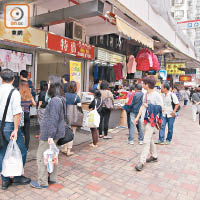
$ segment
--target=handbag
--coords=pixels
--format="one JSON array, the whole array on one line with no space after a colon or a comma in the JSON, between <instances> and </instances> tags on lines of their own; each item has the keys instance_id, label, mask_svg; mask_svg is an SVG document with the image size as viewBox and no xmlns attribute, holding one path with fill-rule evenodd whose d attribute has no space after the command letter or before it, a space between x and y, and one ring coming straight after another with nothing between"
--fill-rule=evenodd
<instances>
[{"instance_id":1,"label":"handbag","mask_svg":"<svg viewBox=\"0 0 200 200\"><path fill-rule=\"evenodd\" d=\"M87 116L86 119L86 126L89 128L98 128L100 123L100 116L98 112L97 113L98 108L96 108L96 105L97 103L95 99L95 106L94 110L90 111ZM101 105L100 103L100 105L99 108Z\"/></svg>"},{"instance_id":2,"label":"handbag","mask_svg":"<svg viewBox=\"0 0 200 200\"><path fill-rule=\"evenodd\" d=\"M20 125L18 126L23 127L24 127L24 111L22 111L20 117Z\"/></svg>"},{"instance_id":3,"label":"handbag","mask_svg":"<svg viewBox=\"0 0 200 200\"><path fill-rule=\"evenodd\" d=\"M103 106L104 107L110 110L114 108L113 101L110 97L108 97L104 99Z\"/></svg>"},{"instance_id":4,"label":"handbag","mask_svg":"<svg viewBox=\"0 0 200 200\"><path fill-rule=\"evenodd\" d=\"M57 145L60 146L72 141L73 141L74 137L74 135L73 131L69 125L67 124L66 123L65 131L65 135L62 139L61 137L57 142ZM62 99L61 99L63 106L64 119L66 119L66 115L64 103L63 103Z\"/></svg>"},{"instance_id":5,"label":"handbag","mask_svg":"<svg viewBox=\"0 0 200 200\"><path fill-rule=\"evenodd\" d=\"M70 126L81 127L83 123L83 117L84 117L83 113L82 108L76 105L69 105L67 107L67 122L68 122ZM75 104L77 97L77 95L74 101L74 104Z\"/></svg>"},{"instance_id":6,"label":"handbag","mask_svg":"<svg viewBox=\"0 0 200 200\"><path fill-rule=\"evenodd\" d=\"M175 103L174 105L172 94L171 95L171 104L173 109L173 111L176 105ZM181 108L180 104L176 112L179 112Z\"/></svg>"},{"instance_id":7,"label":"handbag","mask_svg":"<svg viewBox=\"0 0 200 200\"><path fill-rule=\"evenodd\" d=\"M10 92L8 97L7 100L3 115L2 121L1 121L0 136L0 148L4 147L3 146L3 132L5 124L6 117L8 109L8 108L12 94L13 93L15 89L12 89Z\"/></svg>"}]
</instances>

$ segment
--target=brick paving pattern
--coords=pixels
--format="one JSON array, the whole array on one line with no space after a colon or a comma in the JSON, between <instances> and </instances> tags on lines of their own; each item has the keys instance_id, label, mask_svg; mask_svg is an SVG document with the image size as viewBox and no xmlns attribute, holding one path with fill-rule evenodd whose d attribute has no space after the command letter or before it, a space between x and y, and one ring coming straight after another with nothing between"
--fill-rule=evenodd
<instances>
[{"instance_id":1,"label":"brick paving pattern","mask_svg":"<svg viewBox=\"0 0 200 200\"><path fill-rule=\"evenodd\" d=\"M138 160L142 147L135 142L135 145L128 145L127 142L128 133L127 129L119 129L112 134L113 140L100 140L99 146L96 150L86 146L76 151L74 156L70 157L66 157L60 153L59 160L59 180L57 184L49 186L49 188L40 190L34 189L29 186L12 186L6 191L0 190L0 200L41 200L45 199L52 200L97 200L132 200L130 199L145 200L200 200L200 127L197 122L192 122L191 107L183 108L175 124L175 129L173 141L171 145L166 146L158 145L158 150L159 162L146 165L144 171L140 172L136 172L134 168ZM37 171L36 160L27 163L25 169L25 175L35 180L37 177ZM154 136L156 141L158 137L157 134Z\"/></svg>"}]
</instances>

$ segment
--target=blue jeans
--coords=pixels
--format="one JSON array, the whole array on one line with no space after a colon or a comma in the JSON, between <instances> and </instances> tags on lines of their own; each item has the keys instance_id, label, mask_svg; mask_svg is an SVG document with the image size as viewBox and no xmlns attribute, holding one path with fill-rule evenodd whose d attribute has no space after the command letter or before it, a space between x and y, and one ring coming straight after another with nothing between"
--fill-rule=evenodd
<instances>
[{"instance_id":1,"label":"blue jeans","mask_svg":"<svg viewBox=\"0 0 200 200\"><path fill-rule=\"evenodd\" d=\"M3 146L0 150L0 171L2 171L2 165L3 161L7 148L7 146L10 140L10 136L14 129L14 123L6 122L5 125L3 133ZM17 142L18 146L21 151L23 161L23 165L25 165L27 153L27 150L25 145L24 138L21 132L20 127L18 133ZM2 174L1 176L3 181L5 181L9 180L9 177L4 177ZM1 126L1 122L0 120L0 124Z\"/></svg>"},{"instance_id":2,"label":"blue jeans","mask_svg":"<svg viewBox=\"0 0 200 200\"><path fill-rule=\"evenodd\" d=\"M188 104L188 100L184 100L184 105L186 106Z\"/></svg>"},{"instance_id":3,"label":"blue jeans","mask_svg":"<svg viewBox=\"0 0 200 200\"><path fill-rule=\"evenodd\" d=\"M134 113L130 113L130 125L129 132L129 136L128 140L131 141L135 140L134 139L135 129L134 121L137 116L138 115ZM138 139L139 141L143 141L144 137L144 136L141 125L141 119L139 119L137 127L138 129Z\"/></svg>"},{"instance_id":4,"label":"blue jeans","mask_svg":"<svg viewBox=\"0 0 200 200\"><path fill-rule=\"evenodd\" d=\"M173 134L173 130L174 126L175 118L171 117L170 118L164 117L162 119L162 126L159 132L159 140L162 142L164 142L165 136L165 130L167 122L168 124L168 135L166 140L170 142L171 142Z\"/></svg>"}]
</instances>

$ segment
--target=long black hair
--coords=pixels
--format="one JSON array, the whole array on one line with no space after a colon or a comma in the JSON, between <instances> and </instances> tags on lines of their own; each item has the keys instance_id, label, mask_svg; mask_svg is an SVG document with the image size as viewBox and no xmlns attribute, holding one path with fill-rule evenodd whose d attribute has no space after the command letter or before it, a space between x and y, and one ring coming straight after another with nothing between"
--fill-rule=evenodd
<instances>
[{"instance_id":1,"label":"long black hair","mask_svg":"<svg viewBox=\"0 0 200 200\"><path fill-rule=\"evenodd\" d=\"M49 97L53 98L53 97L57 96L61 96L62 94L62 82L60 77L56 76L50 76L49 79L50 86L48 92Z\"/></svg>"},{"instance_id":2,"label":"long black hair","mask_svg":"<svg viewBox=\"0 0 200 200\"><path fill-rule=\"evenodd\" d=\"M43 80L41 81L40 82L40 91L47 91L48 89L48 85L47 81Z\"/></svg>"}]
</instances>

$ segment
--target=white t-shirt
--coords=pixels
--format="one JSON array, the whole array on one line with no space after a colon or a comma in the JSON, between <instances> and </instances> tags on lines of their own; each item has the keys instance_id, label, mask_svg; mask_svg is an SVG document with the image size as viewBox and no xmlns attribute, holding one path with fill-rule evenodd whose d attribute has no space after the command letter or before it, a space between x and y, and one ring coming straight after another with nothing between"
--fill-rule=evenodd
<instances>
[{"instance_id":1,"label":"white t-shirt","mask_svg":"<svg viewBox=\"0 0 200 200\"><path fill-rule=\"evenodd\" d=\"M21 97L19 91L15 90L12 94L10 102L7 113L5 122L14 122L14 115L18 114L22 112L21 101ZM0 121L2 120L4 111L6 105L7 99L11 90L14 88L11 84L2 84L0 87Z\"/></svg>"},{"instance_id":2,"label":"white t-shirt","mask_svg":"<svg viewBox=\"0 0 200 200\"><path fill-rule=\"evenodd\" d=\"M172 93L173 92L168 92L166 96L163 92L162 96L164 104L164 111L163 115L166 116L166 114L168 118L171 117L172 117L170 113L173 112L172 101L172 99L174 104L179 104L178 98L177 98L176 94Z\"/></svg>"},{"instance_id":3,"label":"white t-shirt","mask_svg":"<svg viewBox=\"0 0 200 200\"><path fill-rule=\"evenodd\" d=\"M149 94L147 93L145 93L143 99L143 103L145 103L150 104L163 106L163 100L161 96L161 94L156 91L153 91L153 92ZM143 106L143 110L141 120L142 118L142 122L143 121L146 111L146 107Z\"/></svg>"}]
</instances>

